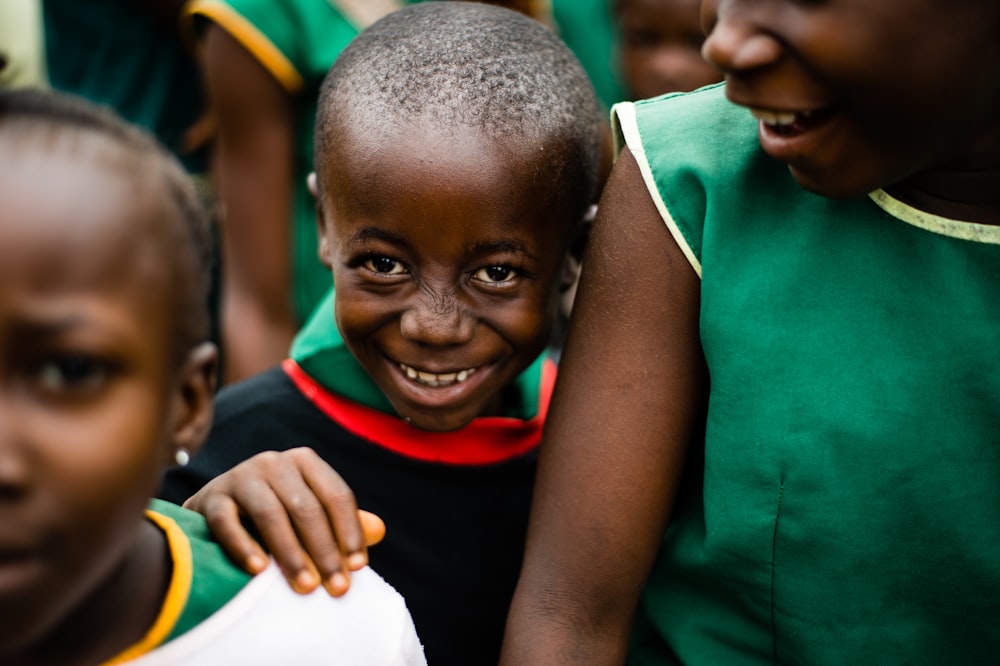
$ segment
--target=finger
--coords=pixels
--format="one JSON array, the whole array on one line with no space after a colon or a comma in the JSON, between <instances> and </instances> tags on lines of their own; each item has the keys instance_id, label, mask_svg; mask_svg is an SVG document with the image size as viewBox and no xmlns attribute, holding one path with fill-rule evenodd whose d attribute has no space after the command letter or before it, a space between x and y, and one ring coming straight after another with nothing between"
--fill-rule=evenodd
<instances>
[{"instance_id":1,"label":"finger","mask_svg":"<svg viewBox=\"0 0 1000 666\"><path fill-rule=\"evenodd\" d=\"M300 541L298 533L294 526L284 499L276 492L271 483L255 478L244 483L234 484L234 498L245 516L254 524L269 551L293 589L300 593L310 593L320 584L321 580L315 566Z\"/></svg>"},{"instance_id":2,"label":"finger","mask_svg":"<svg viewBox=\"0 0 1000 666\"><path fill-rule=\"evenodd\" d=\"M370 547L379 543L384 539L386 532L386 527L384 521L376 514L364 510L358 509L358 515L362 528L366 545Z\"/></svg>"},{"instance_id":3,"label":"finger","mask_svg":"<svg viewBox=\"0 0 1000 666\"><path fill-rule=\"evenodd\" d=\"M366 539L354 496L346 482L330 467L321 461L310 449L296 456L304 480L321 503L336 542L349 570L358 570L367 564ZM327 573L324 568L325 564L319 561L320 554L316 553L314 559L322 574ZM330 576L335 573L331 569Z\"/></svg>"},{"instance_id":4,"label":"finger","mask_svg":"<svg viewBox=\"0 0 1000 666\"><path fill-rule=\"evenodd\" d=\"M256 574L264 570L268 562L267 554L245 529L240 519L239 509L236 503L227 495L210 493L206 496L202 496L203 491L190 498L184 503L184 507L202 513L210 529L226 553L249 573Z\"/></svg>"},{"instance_id":5,"label":"finger","mask_svg":"<svg viewBox=\"0 0 1000 666\"><path fill-rule=\"evenodd\" d=\"M335 513L331 515L318 494L309 482L309 476L316 477L318 468L320 477L328 475L330 479L316 482L341 488L341 495L338 501L343 502L343 494L347 494L349 505L353 507L353 495L339 476L310 450L285 457L294 464L286 464L274 470L269 478L271 487L285 508L302 547L313 564L325 588L336 597L346 592L350 584L349 573L345 565L341 546L338 541L334 520L345 520ZM357 525L358 517L352 511L351 520Z\"/></svg>"}]
</instances>

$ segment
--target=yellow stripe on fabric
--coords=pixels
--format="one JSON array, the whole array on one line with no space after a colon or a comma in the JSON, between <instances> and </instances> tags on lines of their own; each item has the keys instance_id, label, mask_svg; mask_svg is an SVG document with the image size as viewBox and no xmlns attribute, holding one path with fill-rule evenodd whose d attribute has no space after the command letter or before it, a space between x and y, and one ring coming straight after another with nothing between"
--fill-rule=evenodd
<instances>
[{"instance_id":1,"label":"yellow stripe on fabric","mask_svg":"<svg viewBox=\"0 0 1000 666\"><path fill-rule=\"evenodd\" d=\"M255 56L289 93L296 94L304 88L304 78L287 57L259 30L249 21L230 6L219 0L192 0L184 10L188 16L202 16L215 22Z\"/></svg>"},{"instance_id":2,"label":"yellow stripe on fabric","mask_svg":"<svg viewBox=\"0 0 1000 666\"><path fill-rule=\"evenodd\" d=\"M172 631L181 615L190 594L193 575L193 566L191 546L188 538L173 519L148 509L145 516L165 534L169 548L173 569L167 593L156 621L141 640L106 662L101 666L112 666L134 660L158 647Z\"/></svg>"},{"instance_id":3,"label":"yellow stripe on fabric","mask_svg":"<svg viewBox=\"0 0 1000 666\"><path fill-rule=\"evenodd\" d=\"M879 189L870 193L869 197L888 214L910 225L941 235L979 243L992 244L1000 244L1000 226L982 224L956 220L935 215L915 208L893 197L883 190Z\"/></svg>"},{"instance_id":4,"label":"yellow stripe on fabric","mask_svg":"<svg viewBox=\"0 0 1000 666\"><path fill-rule=\"evenodd\" d=\"M660 193L647 158L637 124L634 104L630 102L621 102L612 107L612 123L616 131L620 134L638 164L640 172L652 199L664 222L675 241L700 279L702 275L702 268L700 262L669 211Z\"/></svg>"},{"instance_id":5,"label":"yellow stripe on fabric","mask_svg":"<svg viewBox=\"0 0 1000 666\"><path fill-rule=\"evenodd\" d=\"M329 0L330 4L340 13L360 32L381 18L403 7L403 3L398 0Z\"/></svg>"}]
</instances>

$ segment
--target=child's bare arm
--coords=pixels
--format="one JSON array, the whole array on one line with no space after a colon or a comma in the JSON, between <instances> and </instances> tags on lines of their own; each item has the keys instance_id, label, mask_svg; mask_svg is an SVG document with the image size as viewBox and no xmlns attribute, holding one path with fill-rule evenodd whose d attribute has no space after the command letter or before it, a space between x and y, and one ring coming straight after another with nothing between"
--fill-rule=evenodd
<instances>
[{"instance_id":1,"label":"child's bare arm","mask_svg":"<svg viewBox=\"0 0 1000 666\"><path fill-rule=\"evenodd\" d=\"M282 86L244 47L222 29L212 24L206 31L204 59L205 79L218 130L213 169L221 202L223 287L221 319L226 382L236 381L275 365L285 357L296 329L291 297L291 236L295 132L292 99Z\"/></svg>"},{"instance_id":2,"label":"child's bare arm","mask_svg":"<svg viewBox=\"0 0 1000 666\"><path fill-rule=\"evenodd\" d=\"M565 355L543 443L524 566L508 622L502 662L506 664L623 663L635 606L657 551L673 503L688 444L701 410L706 377L698 335L699 283L695 273L668 232L643 185L636 162L626 150L615 167L601 203L587 255Z\"/></svg>"},{"instance_id":3,"label":"child's bare arm","mask_svg":"<svg viewBox=\"0 0 1000 666\"><path fill-rule=\"evenodd\" d=\"M214 479L184 503L185 507L202 513L224 549L250 572L257 573L266 565L267 555L242 524L242 516L252 522L293 588L302 593L312 592L320 583L333 595L343 594L349 587L349 570L357 570L367 563L366 546L381 541L385 527L377 516L357 509L353 493L341 477L310 448L298 448L285 451L260 453Z\"/></svg>"}]
</instances>

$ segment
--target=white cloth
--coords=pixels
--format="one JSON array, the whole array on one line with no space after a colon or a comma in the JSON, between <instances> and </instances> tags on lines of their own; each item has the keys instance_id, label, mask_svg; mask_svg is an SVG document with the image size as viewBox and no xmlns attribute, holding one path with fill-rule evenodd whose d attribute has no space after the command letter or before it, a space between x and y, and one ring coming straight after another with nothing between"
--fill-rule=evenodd
<instances>
[{"instance_id":1,"label":"white cloth","mask_svg":"<svg viewBox=\"0 0 1000 666\"><path fill-rule=\"evenodd\" d=\"M127 663L133 666L254 666L342 664L346 665L425 666L426 661L411 618L402 597L373 570L366 568L353 573L350 591L341 598L332 598L322 589L304 597L292 591L273 562L226 605L198 626L151 652Z\"/></svg>"}]
</instances>

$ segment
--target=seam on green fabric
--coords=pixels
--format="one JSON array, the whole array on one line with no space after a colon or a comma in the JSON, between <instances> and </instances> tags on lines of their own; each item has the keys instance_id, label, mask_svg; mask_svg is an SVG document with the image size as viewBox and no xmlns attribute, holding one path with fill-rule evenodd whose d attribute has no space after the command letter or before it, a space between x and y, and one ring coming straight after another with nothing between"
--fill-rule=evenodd
<instances>
[{"instance_id":1,"label":"seam on green fabric","mask_svg":"<svg viewBox=\"0 0 1000 666\"><path fill-rule=\"evenodd\" d=\"M779 481L779 486L775 519L772 537L771 551L769 595L769 604L772 638L772 664L778 665L778 636L776 624L776 616L774 599L775 597L775 574L776 546L783 499L784 480L783 475Z\"/></svg>"}]
</instances>

